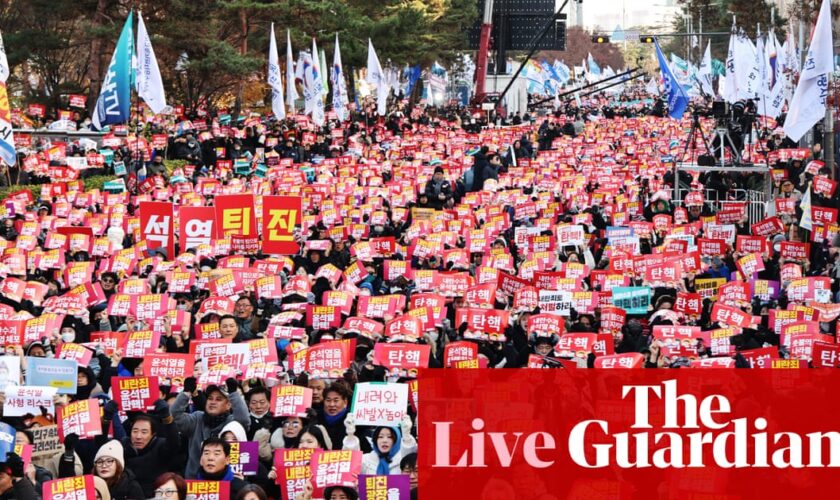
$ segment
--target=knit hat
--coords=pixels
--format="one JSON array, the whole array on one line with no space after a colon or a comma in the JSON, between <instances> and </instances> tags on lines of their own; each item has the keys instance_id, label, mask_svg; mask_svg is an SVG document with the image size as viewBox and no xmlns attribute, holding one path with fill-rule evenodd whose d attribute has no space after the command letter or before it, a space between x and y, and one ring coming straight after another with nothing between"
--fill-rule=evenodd
<instances>
[{"instance_id":1,"label":"knit hat","mask_svg":"<svg viewBox=\"0 0 840 500\"><path fill-rule=\"evenodd\" d=\"M237 442L243 442L248 441L246 432L243 426L239 422L235 421L231 421L223 427L219 435L221 438L227 432L232 432L235 437Z\"/></svg>"},{"instance_id":2,"label":"knit hat","mask_svg":"<svg viewBox=\"0 0 840 500\"><path fill-rule=\"evenodd\" d=\"M443 174L444 172L443 168L439 166L437 166L436 168L435 166L434 172L435 174L439 173Z\"/></svg>"},{"instance_id":3,"label":"knit hat","mask_svg":"<svg viewBox=\"0 0 840 500\"><path fill-rule=\"evenodd\" d=\"M103 478L94 475L94 487L96 492L98 493L101 500L111 500L110 492L107 484Z\"/></svg>"},{"instance_id":4,"label":"knit hat","mask_svg":"<svg viewBox=\"0 0 840 500\"><path fill-rule=\"evenodd\" d=\"M94 461L95 461L103 457L108 457L113 458L118 461L123 469L125 469L124 449L120 442L116 440L111 440L104 444L97 452Z\"/></svg>"}]
</instances>

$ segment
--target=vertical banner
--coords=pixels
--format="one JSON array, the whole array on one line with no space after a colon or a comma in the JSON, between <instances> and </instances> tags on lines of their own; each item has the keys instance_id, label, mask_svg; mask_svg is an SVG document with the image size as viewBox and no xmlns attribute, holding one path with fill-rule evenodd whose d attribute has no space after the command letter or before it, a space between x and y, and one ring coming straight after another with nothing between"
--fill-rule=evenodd
<instances>
[{"instance_id":1,"label":"vertical banner","mask_svg":"<svg viewBox=\"0 0 840 500\"><path fill-rule=\"evenodd\" d=\"M300 247L294 239L295 226L301 222L301 216L302 198L295 196L264 196L263 201L262 231L263 239L262 247L265 254L286 255L292 255L298 253Z\"/></svg>"},{"instance_id":2,"label":"vertical banner","mask_svg":"<svg viewBox=\"0 0 840 500\"><path fill-rule=\"evenodd\" d=\"M190 207L184 206L179 208L179 243L182 252L188 249L195 248L201 245L210 245L213 239L217 238L217 230L215 209L212 207Z\"/></svg>"},{"instance_id":3,"label":"vertical banner","mask_svg":"<svg viewBox=\"0 0 840 500\"><path fill-rule=\"evenodd\" d=\"M215 199L215 217L218 237L222 237L234 234L244 236L251 236L256 234L256 222L254 208L255 204L253 195L249 194L239 194L235 195L229 195L217 196Z\"/></svg>"},{"instance_id":4,"label":"vertical banner","mask_svg":"<svg viewBox=\"0 0 840 500\"><path fill-rule=\"evenodd\" d=\"M173 207L172 203L164 202L141 202L139 206L141 225L141 232L143 237L146 241L148 250L164 247L167 252L167 260L171 260L175 258L174 243L174 224Z\"/></svg>"}]
</instances>

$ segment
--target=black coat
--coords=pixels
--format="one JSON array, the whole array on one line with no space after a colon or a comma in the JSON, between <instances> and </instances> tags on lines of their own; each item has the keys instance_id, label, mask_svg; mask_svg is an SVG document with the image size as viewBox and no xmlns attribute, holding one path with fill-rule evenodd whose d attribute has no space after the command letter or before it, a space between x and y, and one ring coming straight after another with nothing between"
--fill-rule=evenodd
<instances>
[{"instance_id":1,"label":"black coat","mask_svg":"<svg viewBox=\"0 0 840 500\"><path fill-rule=\"evenodd\" d=\"M40 498L34 487L28 478L25 478L13 483L12 488L0 496L0 500L40 500Z\"/></svg>"},{"instance_id":2,"label":"black coat","mask_svg":"<svg viewBox=\"0 0 840 500\"><path fill-rule=\"evenodd\" d=\"M128 437L122 439L126 468L132 472L147 498L152 498L154 494L153 483L158 476L170 470L171 459L180 451L180 441L174 422L162 426L158 433L143 450L134 449Z\"/></svg>"},{"instance_id":3,"label":"black coat","mask_svg":"<svg viewBox=\"0 0 840 500\"><path fill-rule=\"evenodd\" d=\"M109 490L112 500L142 500L146 498L144 493L134 474L131 470L127 469L123 473L121 480L115 485L109 488Z\"/></svg>"}]
</instances>

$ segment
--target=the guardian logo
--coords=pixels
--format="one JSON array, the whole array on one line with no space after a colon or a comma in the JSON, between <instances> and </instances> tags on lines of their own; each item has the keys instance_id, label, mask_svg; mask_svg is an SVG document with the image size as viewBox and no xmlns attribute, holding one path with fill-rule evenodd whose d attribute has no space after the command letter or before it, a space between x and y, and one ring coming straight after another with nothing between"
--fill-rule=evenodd
<instances>
[{"instance_id":1,"label":"the guardian logo","mask_svg":"<svg viewBox=\"0 0 840 500\"><path fill-rule=\"evenodd\" d=\"M611 467L628 468L694 468L714 466L722 468L815 468L840 466L840 433L833 431L814 432L803 434L788 432L767 433L768 421L762 417L752 419L731 417L732 403L723 395L713 394L700 400L692 394L679 394L676 380L669 380L657 385L627 385L622 387L622 398L634 397L634 420L630 428L639 432L611 432L607 420L585 420L574 425L568 435L567 444L569 457L578 466L591 469ZM547 432L492 432L484 430L485 421L475 417L469 437L469 448L461 451L453 464L450 440L453 422L434 422L435 439L434 468L486 468L494 456L502 467L510 467L514 460L523 460L533 468L550 468L555 462L557 450L555 437ZM656 429L651 425L650 409L653 404L663 404L663 424Z\"/></svg>"}]
</instances>

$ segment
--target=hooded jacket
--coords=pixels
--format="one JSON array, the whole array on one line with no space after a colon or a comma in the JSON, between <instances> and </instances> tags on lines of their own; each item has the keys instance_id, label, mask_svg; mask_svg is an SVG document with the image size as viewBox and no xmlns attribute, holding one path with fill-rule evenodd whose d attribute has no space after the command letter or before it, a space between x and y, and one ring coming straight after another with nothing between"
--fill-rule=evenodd
<instances>
[{"instance_id":1,"label":"hooded jacket","mask_svg":"<svg viewBox=\"0 0 840 500\"><path fill-rule=\"evenodd\" d=\"M188 442L188 460L184 476L188 479L195 479L199 471L199 461L201 453L201 444L208 438L212 436L220 436L222 430L229 422L237 421L247 430L250 424L250 415L246 404L242 395L238 391L230 395L231 411L220 418L214 418L201 411L196 411L192 413L186 413L190 400L190 394L182 392L177 397L171 408L171 412L178 430Z\"/></svg>"}]
</instances>

